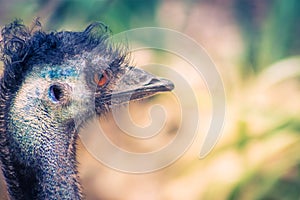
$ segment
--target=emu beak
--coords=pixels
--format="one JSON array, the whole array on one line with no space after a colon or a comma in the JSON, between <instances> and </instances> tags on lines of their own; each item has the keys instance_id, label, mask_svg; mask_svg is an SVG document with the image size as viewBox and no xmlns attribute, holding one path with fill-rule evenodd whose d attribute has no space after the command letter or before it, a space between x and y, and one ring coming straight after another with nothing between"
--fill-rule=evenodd
<instances>
[{"instance_id":1,"label":"emu beak","mask_svg":"<svg viewBox=\"0 0 300 200\"><path fill-rule=\"evenodd\" d=\"M136 100L151 96L159 92L170 91L174 89L174 84L169 80L162 78L156 77L156 76L145 71L134 67L129 67L117 83L111 94L99 99L101 102L101 99L105 102L110 101L109 104L111 105L116 104L120 104L125 103L132 100Z\"/></svg>"},{"instance_id":2,"label":"emu beak","mask_svg":"<svg viewBox=\"0 0 300 200\"><path fill-rule=\"evenodd\" d=\"M129 67L125 74L121 78L112 94L112 103L117 103L117 104L133 100L141 99L155 94L161 92L170 91L174 89L174 84L169 80L162 78L156 77L156 76L145 71L134 67Z\"/></svg>"}]
</instances>

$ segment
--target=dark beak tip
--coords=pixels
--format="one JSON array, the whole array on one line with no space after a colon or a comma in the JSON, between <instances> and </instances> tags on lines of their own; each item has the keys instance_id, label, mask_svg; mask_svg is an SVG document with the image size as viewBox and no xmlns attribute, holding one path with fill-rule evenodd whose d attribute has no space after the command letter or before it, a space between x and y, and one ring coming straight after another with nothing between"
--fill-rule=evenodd
<instances>
[{"instance_id":1,"label":"dark beak tip","mask_svg":"<svg viewBox=\"0 0 300 200\"><path fill-rule=\"evenodd\" d=\"M173 82L169 80L164 78L160 78L160 82L162 86L166 88L166 91L172 91L175 87L174 83Z\"/></svg>"}]
</instances>

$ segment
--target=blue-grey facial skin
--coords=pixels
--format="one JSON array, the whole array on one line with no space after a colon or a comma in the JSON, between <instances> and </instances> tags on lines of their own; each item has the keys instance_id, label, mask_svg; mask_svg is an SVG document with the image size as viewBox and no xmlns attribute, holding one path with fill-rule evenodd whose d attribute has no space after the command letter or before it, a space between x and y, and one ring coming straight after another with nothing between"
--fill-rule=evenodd
<instances>
[{"instance_id":1,"label":"blue-grey facial skin","mask_svg":"<svg viewBox=\"0 0 300 200\"><path fill-rule=\"evenodd\" d=\"M61 140L67 139L62 129L61 124L67 124L69 120L75 119L92 113L94 104L94 92L97 87L86 80L91 77L86 77L86 73L82 73L86 68L86 61L83 59L74 59L67 62L62 65L47 65L42 67L38 66L34 66L21 86L19 91L13 101L13 107L11 107L9 114L10 122L9 131L14 133L12 140L17 143L20 149L21 157L27 163L36 164L38 158L44 157L42 154L46 151L45 146L55 148L55 145L41 144L47 142L65 142ZM55 86L59 88L60 100L56 99L51 87ZM60 129L63 132L57 133Z\"/></svg>"}]
</instances>

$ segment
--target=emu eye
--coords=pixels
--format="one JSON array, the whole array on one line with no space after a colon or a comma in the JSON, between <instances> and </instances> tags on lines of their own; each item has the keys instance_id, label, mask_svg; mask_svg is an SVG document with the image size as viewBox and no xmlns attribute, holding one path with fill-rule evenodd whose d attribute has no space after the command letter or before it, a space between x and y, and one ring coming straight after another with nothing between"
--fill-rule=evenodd
<instances>
[{"instance_id":1,"label":"emu eye","mask_svg":"<svg viewBox=\"0 0 300 200\"><path fill-rule=\"evenodd\" d=\"M54 102L58 102L62 100L63 94L63 88L62 90L61 86L57 85L51 85L49 89L49 98Z\"/></svg>"},{"instance_id":2,"label":"emu eye","mask_svg":"<svg viewBox=\"0 0 300 200\"><path fill-rule=\"evenodd\" d=\"M107 83L109 79L107 74L108 73L104 72L100 74L96 73L94 75L94 81L98 86L102 87Z\"/></svg>"}]
</instances>

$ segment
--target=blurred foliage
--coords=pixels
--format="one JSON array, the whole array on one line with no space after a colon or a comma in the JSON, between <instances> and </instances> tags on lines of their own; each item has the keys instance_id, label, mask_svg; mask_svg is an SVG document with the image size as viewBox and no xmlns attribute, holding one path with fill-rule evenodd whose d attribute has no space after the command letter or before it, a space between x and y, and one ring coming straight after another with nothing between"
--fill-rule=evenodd
<instances>
[{"instance_id":1,"label":"blurred foliage","mask_svg":"<svg viewBox=\"0 0 300 200\"><path fill-rule=\"evenodd\" d=\"M282 0L268 0L264 1L256 0L234 0L234 10L239 27L243 35L245 50L243 57L241 59L241 76L247 79L251 73L256 76L274 63L292 56L296 56L300 54L300 41L299 37L300 33L300 1L296 0L280 1ZM300 199L300 157L297 155L300 150L299 145L299 141L295 141L294 143L288 146L276 155L270 154L269 159L265 161L259 166L254 165L250 167L232 189L227 199L233 200L244 199L258 199L283 200ZM258 143L263 143L279 135L299 134L300 128L300 118L291 114L278 112L282 119L274 122L270 128L258 136L253 136L251 129L252 124L248 121L241 121L237 123L237 130L238 135L237 140L234 145L228 145L229 149L236 148L242 155L247 147L254 141ZM255 86L255 80L251 79L251 84ZM293 94L282 98L293 98ZM267 110L260 110L261 114ZM270 165L274 160L278 162ZM275 111L272 118L277 115ZM281 70L286 70L283 66ZM271 108L276 110L276 106ZM265 151L269 151L266 147Z\"/></svg>"},{"instance_id":2,"label":"blurred foliage","mask_svg":"<svg viewBox=\"0 0 300 200\"><path fill-rule=\"evenodd\" d=\"M94 0L89 1L64 1L61 3L53 14L49 21L49 26L60 25L64 23L77 23L78 20L84 23L97 20L98 21L104 21L104 23L109 24L115 32L117 32L131 28L137 26L142 26L142 21L153 25L154 21L153 17L156 9L156 1L138 1L134 0L122 1L108 0L104 1ZM78 15L74 17L74 12L78 13ZM137 15L140 19L136 19ZM41 3L45 1L40 0Z\"/></svg>"},{"instance_id":3,"label":"blurred foliage","mask_svg":"<svg viewBox=\"0 0 300 200\"><path fill-rule=\"evenodd\" d=\"M18 17L29 21L36 17L47 17L45 26L55 30L64 27L73 25L76 27L81 26L94 21L101 21L110 26L115 33L132 28L146 25L151 26L155 26L155 20L154 18L157 4L157 0L146 1L132 0L121 1L119 0L90 0L86 1L78 0L32 0L28 1L20 1L12 6L10 14L12 18Z\"/></svg>"},{"instance_id":4,"label":"blurred foliage","mask_svg":"<svg viewBox=\"0 0 300 200\"><path fill-rule=\"evenodd\" d=\"M280 200L285 199L287 200L300 198L300 157L297 155L300 150L299 141L296 141L287 147L283 148L281 152L275 155L270 154L270 158L264 162L266 163L259 166L251 166L236 185L231 192L228 199L232 200L247 199L262 199L260 200L269 199ZM292 119L288 119L270 130L268 130L259 137L251 137L245 138L245 128L243 128L242 135L243 137L237 141L237 148L240 148L241 144L248 145L253 141L262 142L269 140L281 134L283 130L286 135L289 132L299 134L299 130L300 118L294 118ZM245 123L241 126L245 127Z\"/></svg>"},{"instance_id":5,"label":"blurred foliage","mask_svg":"<svg viewBox=\"0 0 300 200\"><path fill-rule=\"evenodd\" d=\"M286 1L278 0L268 0L264 1L256 0L251 1L247 0L235 0L235 9L236 15L243 33L247 48L245 54L243 64L243 71L245 75L251 72L257 73L271 64L279 60L289 56L300 54L300 40L298 39L300 34L300 28L299 24L300 18L300 1L296 0L290 0Z\"/></svg>"}]
</instances>

